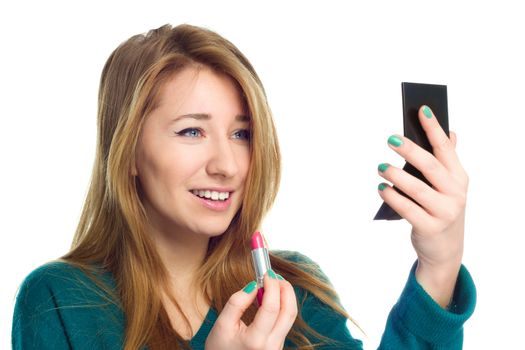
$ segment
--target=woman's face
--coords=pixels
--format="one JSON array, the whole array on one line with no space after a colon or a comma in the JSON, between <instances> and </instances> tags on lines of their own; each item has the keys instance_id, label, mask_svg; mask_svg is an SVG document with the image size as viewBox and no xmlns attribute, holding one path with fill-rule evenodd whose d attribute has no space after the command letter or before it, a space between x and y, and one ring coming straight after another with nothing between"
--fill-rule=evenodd
<instances>
[{"instance_id":1,"label":"woman's face","mask_svg":"<svg viewBox=\"0 0 525 350\"><path fill-rule=\"evenodd\" d=\"M198 69L190 67L178 73L166 83L160 93L160 101L158 107L147 116L139 139L136 162L133 173L138 176L143 192L143 203L153 226L153 230L165 235L182 234L204 235L209 237L220 235L226 230L241 204L247 174L250 160L249 121L238 91L231 78L218 74L207 68Z\"/></svg>"}]
</instances>

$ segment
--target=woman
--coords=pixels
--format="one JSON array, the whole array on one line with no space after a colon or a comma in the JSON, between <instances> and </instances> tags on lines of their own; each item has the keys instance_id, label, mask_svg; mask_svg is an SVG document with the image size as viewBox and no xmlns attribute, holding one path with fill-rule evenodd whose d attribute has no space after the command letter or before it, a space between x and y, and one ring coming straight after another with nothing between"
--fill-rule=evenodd
<instances>
[{"instance_id":1,"label":"woman","mask_svg":"<svg viewBox=\"0 0 525 350\"><path fill-rule=\"evenodd\" d=\"M265 293L260 309L254 303L256 291L248 241L275 199L280 177L280 154L274 126L261 81L246 58L230 42L208 30L184 24L174 28L168 25L124 41L110 56L102 72L99 98L97 151L90 188L70 252L57 261L40 267L27 277L18 294L13 323L13 347L47 349L77 348L132 349L276 349L287 348L360 349L363 343L352 338L346 326L347 315L325 275L311 260L295 252L271 252L272 269L264 278ZM475 290L469 274L461 264L467 177L454 151L455 135L448 139L427 107L421 108L420 119L434 148L435 157L403 137L390 137L389 145L424 173L434 186L430 188L396 167L381 164L379 173L422 204L422 209L383 183L378 194L413 225L412 241L418 257L402 295L391 312L380 347L385 349L462 348L462 325L474 310Z\"/></svg>"}]
</instances>

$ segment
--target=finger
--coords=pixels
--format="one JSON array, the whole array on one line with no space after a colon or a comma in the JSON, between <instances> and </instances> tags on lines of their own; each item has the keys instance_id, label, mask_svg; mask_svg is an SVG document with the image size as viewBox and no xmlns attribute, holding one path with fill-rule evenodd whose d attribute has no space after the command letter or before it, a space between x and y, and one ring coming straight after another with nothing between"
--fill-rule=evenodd
<instances>
[{"instance_id":1,"label":"finger","mask_svg":"<svg viewBox=\"0 0 525 350\"><path fill-rule=\"evenodd\" d=\"M246 310L253 302L256 296L257 286L256 282L252 281L246 285L243 289L233 294L225 305L218 318L217 322L227 327L235 327L240 325L240 321L242 316Z\"/></svg>"},{"instance_id":2,"label":"finger","mask_svg":"<svg viewBox=\"0 0 525 350\"><path fill-rule=\"evenodd\" d=\"M415 227L421 227L430 226L436 224L436 219L426 212L426 211L411 200L403 196L393 189L392 187L385 183L381 183L378 187L379 196L397 213Z\"/></svg>"},{"instance_id":3,"label":"finger","mask_svg":"<svg viewBox=\"0 0 525 350\"><path fill-rule=\"evenodd\" d=\"M404 170L386 163L383 163L378 166L378 171L379 175L386 179L403 192L422 206L426 211L426 212L435 217L446 217L449 213L452 206L446 196L438 192L419 179L408 173Z\"/></svg>"},{"instance_id":4,"label":"finger","mask_svg":"<svg viewBox=\"0 0 525 350\"><path fill-rule=\"evenodd\" d=\"M455 179L463 188L467 188L469 180L468 175L464 169L461 164L461 169L463 170L458 173L454 173L453 176ZM456 149L457 145L457 135L454 131L450 131L450 139L453 145L454 149Z\"/></svg>"},{"instance_id":5,"label":"finger","mask_svg":"<svg viewBox=\"0 0 525 350\"><path fill-rule=\"evenodd\" d=\"M252 323L248 328L247 332L250 333L250 338L255 340L255 342L262 337L267 338L274 326L279 315L281 306L280 301L280 290L279 281L275 273L271 269L264 275L264 295L261 306L259 308Z\"/></svg>"},{"instance_id":6,"label":"finger","mask_svg":"<svg viewBox=\"0 0 525 350\"><path fill-rule=\"evenodd\" d=\"M280 287L281 307L280 313L274 327L272 331L272 335L276 340L277 343L282 342L282 339L285 339L296 319L298 313L296 296L293 287L289 282L285 280L281 280L279 284Z\"/></svg>"},{"instance_id":7,"label":"finger","mask_svg":"<svg viewBox=\"0 0 525 350\"><path fill-rule=\"evenodd\" d=\"M419 116L420 122L428 138L433 150L433 153L440 162L448 169L454 172L458 172L463 169L456 152L454 145L444 131L437 120L432 111L429 107L424 105L419 109Z\"/></svg>"},{"instance_id":8,"label":"finger","mask_svg":"<svg viewBox=\"0 0 525 350\"><path fill-rule=\"evenodd\" d=\"M453 144L454 148L456 148L457 144L457 136L455 132L451 131L449 133L450 135L450 139Z\"/></svg>"},{"instance_id":9,"label":"finger","mask_svg":"<svg viewBox=\"0 0 525 350\"><path fill-rule=\"evenodd\" d=\"M420 147L408 138L397 135L393 135L389 137L388 142L389 146L400 155L409 163L419 170L428 181L439 191L445 193L455 193L458 191L459 185L453 181L450 181L450 173L438 159L434 155Z\"/></svg>"}]
</instances>

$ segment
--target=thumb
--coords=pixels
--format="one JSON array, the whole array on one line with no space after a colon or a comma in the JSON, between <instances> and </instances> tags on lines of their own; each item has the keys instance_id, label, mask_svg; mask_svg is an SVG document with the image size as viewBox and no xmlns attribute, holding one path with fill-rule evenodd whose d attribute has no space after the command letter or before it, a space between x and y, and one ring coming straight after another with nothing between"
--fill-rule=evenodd
<instances>
[{"instance_id":1,"label":"thumb","mask_svg":"<svg viewBox=\"0 0 525 350\"><path fill-rule=\"evenodd\" d=\"M242 316L248 307L253 303L255 298L257 294L257 285L256 281L252 281L246 285L243 289L235 293L231 296L221 312L218 318L223 325L235 325L239 323Z\"/></svg>"}]
</instances>

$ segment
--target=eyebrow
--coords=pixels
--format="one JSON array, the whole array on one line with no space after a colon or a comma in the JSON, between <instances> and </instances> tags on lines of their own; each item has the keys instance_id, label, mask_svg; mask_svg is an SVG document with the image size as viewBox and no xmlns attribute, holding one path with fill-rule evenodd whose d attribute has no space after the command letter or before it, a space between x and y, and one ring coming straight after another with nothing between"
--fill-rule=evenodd
<instances>
[{"instance_id":1,"label":"eyebrow","mask_svg":"<svg viewBox=\"0 0 525 350\"><path fill-rule=\"evenodd\" d=\"M207 120L211 119L211 115L206 113L189 113L191 114L186 114L178 116L170 121L173 122L186 118L192 118L198 120ZM251 118L247 115L240 114L235 116L235 120L237 121L244 122L249 122Z\"/></svg>"}]
</instances>

